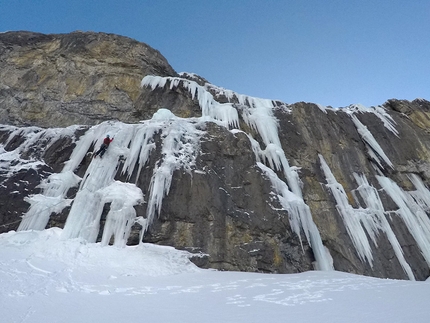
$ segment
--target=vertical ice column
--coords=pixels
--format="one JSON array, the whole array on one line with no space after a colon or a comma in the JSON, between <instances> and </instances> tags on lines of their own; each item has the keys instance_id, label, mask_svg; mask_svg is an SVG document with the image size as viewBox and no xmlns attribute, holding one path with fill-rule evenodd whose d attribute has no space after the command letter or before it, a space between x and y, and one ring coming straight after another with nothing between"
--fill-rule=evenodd
<instances>
[{"instance_id":1,"label":"vertical ice column","mask_svg":"<svg viewBox=\"0 0 430 323\"><path fill-rule=\"evenodd\" d=\"M101 201L101 196L95 192L84 190L82 190L77 193L68 216L66 222L61 238L65 240L68 239L81 238L89 242L95 242L98 234L100 217L103 210L103 205Z\"/></svg>"},{"instance_id":2,"label":"vertical ice column","mask_svg":"<svg viewBox=\"0 0 430 323\"><path fill-rule=\"evenodd\" d=\"M80 178L67 168L65 167L60 174L52 174L40 183L38 187L43 189L41 193L24 198L30 204L30 208L23 216L23 218L18 228L18 231L31 230L44 230L52 213L60 213L66 207L70 205L71 200L66 198L66 194L71 187L78 185ZM27 151L30 147L39 143L44 142L45 146L40 148L41 150L46 149L54 142L65 136L73 137L76 126L63 129L49 129L33 133L34 128L30 128L31 131L25 134L27 138L20 149ZM17 135L16 131L12 136Z\"/></svg>"},{"instance_id":3,"label":"vertical ice column","mask_svg":"<svg viewBox=\"0 0 430 323\"><path fill-rule=\"evenodd\" d=\"M109 244L111 238L114 237L114 245L121 247L125 246L129 237L132 225L135 223L136 217L135 205L143 201L143 192L134 184L115 181L110 185L100 190L99 193L102 197L102 204L111 203L109 212L107 215L102 238L101 244L105 245Z\"/></svg>"},{"instance_id":4,"label":"vertical ice column","mask_svg":"<svg viewBox=\"0 0 430 323\"><path fill-rule=\"evenodd\" d=\"M85 139L92 142L103 139L109 132L114 139L112 143L103 158L98 157L92 160L84 176L73 203L62 234L62 239L82 238L90 242L95 242L98 234L100 217L103 210L103 195L98 191L108 186L114 181L118 165L119 156L124 154L124 150L119 148L128 145L133 126L124 124L118 122L114 123L108 122L91 129L85 136L92 139ZM70 163L65 166L73 168L75 158L71 158ZM82 155L81 151L76 151L77 157Z\"/></svg>"},{"instance_id":5,"label":"vertical ice column","mask_svg":"<svg viewBox=\"0 0 430 323\"><path fill-rule=\"evenodd\" d=\"M29 202L31 206L28 211L24 214L23 218L18 228L18 231L31 230L44 230L52 213L59 213L66 207L70 205L71 201L70 199L66 199L65 197L69 188L76 186L81 179L72 172L68 171L57 174L52 174L38 186L44 189L41 194L32 195L25 198L25 201Z\"/></svg>"},{"instance_id":6,"label":"vertical ice column","mask_svg":"<svg viewBox=\"0 0 430 323\"><path fill-rule=\"evenodd\" d=\"M289 216L290 224L293 230L298 236L300 239L302 227L307 239L307 240L313 251L316 262L316 270L333 270L333 261L326 247L323 244L318 229L313 221L309 208L302 199L290 191L285 183L279 179L275 172L261 163L257 164L263 172L268 176L283 208L288 212Z\"/></svg>"},{"instance_id":7,"label":"vertical ice column","mask_svg":"<svg viewBox=\"0 0 430 323\"><path fill-rule=\"evenodd\" d=\"M114 237L114 246L124 247L126 244L130 235L132 225L134 224L136 216L136 212L133 205L126 205L116 200L111 203L111 209L107 216L102 238L101 243L104 246L109 244L111 238Z\"/></svg>"}]
</instances>

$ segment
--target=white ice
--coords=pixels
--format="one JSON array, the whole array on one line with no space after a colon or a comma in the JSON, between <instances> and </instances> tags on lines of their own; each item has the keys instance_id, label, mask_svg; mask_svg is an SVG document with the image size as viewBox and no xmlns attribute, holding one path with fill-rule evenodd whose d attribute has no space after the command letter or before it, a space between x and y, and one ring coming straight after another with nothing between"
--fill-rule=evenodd
<instances>
[{"instance_id":1,"label":"white ice","mask_svg":"<svg viewBox=\"0 0 430 323\"><path fill-rule=\"evenodd\" d=\"M37 169L45 163L31 156L25 158L22 155L30 150L31 147L37 147L38 154L43 154L43 152L50 148L54 142L63 137L68 137L73 138L73 133L79 126L73 126L65 128L54 128L44 129L36 127L29 127L21 128L5 125L0 125L0 131L9 133L8 139L4 144L0 144L0 170L6 178L23 170ZM6 151L4 148L17 137L21 137L23 140L18 147L13 150ZM38 144L42 142L43 143L42 147Z\"/></svg>"},{"instance_id":2,"label":"white ice","mask_svg":"<svg viewBox=\"0 0 430 323\"><path fill-rule=\"evenodd\" d=\"M52 213L60 213L64 207L69 206L72 200L65 198L69 189L80 184L79 189L73 201L62 235L63 239L82 238L89 242L95 242L98 235L101 215L106 204L110 204L102 239L102 245L108 244L113 236L115 245L124 246L129 235L131 226L136 222L142 225L142 232L146 231L157 213L161 210L162 200L169 191L173 171L181 169L190 173L195 164L195 159L199 151L199 138L201 131L197 129L197 123L192 120L177 118L168 110L162 109L155 113L153 119L137 124L128 124L110 121L92 127L78 140L70 158L65 164L63 170L57 174L53 174L41 183L42 193L27 198L31 205L20 225L19 230L44 230ZM138 178L151 153L155 148L154 136L158 134L161 139L162 159L152 171L151 185L148 190L146 219L136 218L134 206L144 202L143 192L133 183L122 183L115 180L120 164L123 163L122 173L130 180L136 168ZM103 138L108 134L114 139L103 158L98 157L93 159L87 154L93 145L95 150L101 145ZM86 157L89 165L82 179L73 173Z\"/></svg>"},{"instance_id":3,"label":"white ice","mask_svg":"<svg viewBox=\"0 0 430 323\"><path fill-rule=\"evenodd\" d=\"M405 223L409 231L416 241L426 262L430 267L430 220L428 216L419 204L414 199L411 195L406 192L390 179L382 176L377 176L379 183L392 199L399 209L395 212ZM423 189L420 182L419 178L415 177L413 181L419 191ZM429 192L424 194L428 196Z\"/></svg>"},{"instance_id":4,"label":"white ice","mask_svg":"<svg viewBox=\"0 0 430 323\"><path fill-rule=\"evenodd\" d=\"M68 137L73 139L73 134L77 127L43 129L35 127L20 128L7 126L2 126L2 131L9 131L9 136L5 146L18 136L24 139L21 144L13 150L6 152L3 145L1 147L2 152L0 155L0 168L4 169L8 176L23 170L34 169L36 170L45 163L34 157L23 158L22 155L34 148L41 156L55 142L63 137ZM78 184L79 178L70 171L66 171L60 174L53 174L41 182L38 187L42 189L42 193L26 197L25 201L31 205L30 209L24 217L19 227L19 230L35 229L40 230L44 229L49 219L50 213L59 213L62 209L70 204L71 200L65 198L68 189ZM65 186L64 182L68 182Z\"/></svg>"},{"instance_id":5,"label":"white ice","mask_svg":"<svg viewBox=\"0 0 430 323\"><path fill-rule=\"evenodd\" d=\"M58 212L71 203L66 198L67 191L81 180L79 190L73 202L63 233L63 239L81 238L94 243L98 233L100 218L105 204L110 203L111 210L107 217L107 224L102 240L103 245L108 244L113 235L115 245L124 245L132 224L136 222L142 225L142 234L147 230L156 215L160 212L163 199L169 192L173 172L180 169L190 173L195 166L195 159L198 153L201 133L196 126L196 122L212 121L229 128L239 129L239 115L249 127L262 138L261 144L248 134L258 162L268 164L272 169L283 173L286 183L277 177L276 173L272 171L273 182L280 181L286 191L279 195L291 215L293 229L299 236L302 227L315 254L319 268L325 270L332 268L330 255L323 245L318 230L313 221L308 207L303 200L298 168L290 166L281 145L278 134L278 122L274 115L275 103L271 100L250 97L210 85L201 86L193 81L178 77L145 76L140 85L153 89L168 86L172 89L181 86L189 91L191 98L196 98L202 110L202 117L198 120L176 118L168 109L160 109L151 119L136 125L128 125L117 122L106 122L91 128L78 141L70 159L65 165L57 185L49 184L37 199L39 208L32 206L24 217L33 220L24 221L20 230L39 229L44 227L52 212ZM159 135L162 141L161 147L162 159L152 171L151 183L148 189L146 219L136 218L133 206L144 201L143 193L133 184L129 183L107 198L107 187L118 187L114 180L118 171L119 161L123 162L122 173L130 180L136 169L138 178L156 145L154 139L154 135ZM85 157L91 146L98 148L103 138L108 132L115 138L104 158L92 160L83 178L66 179L66 174L72 174ZM392 166L366 127L360 123L356 117L352 116L358 130L364 139L388 164ZM209 89L227 97L230 102L221 104L215 100ZM365 222L371 235L372 222ZM120 190L131 191L125 196L120 194ZM46 209L44 216L36 216L42 213L40 208ZM367 248L360 247L361 252ZM50 198L55 197L58 201Z\"/></svg>"},{"instance_id":6,"label":"white ice","mask_svg":"<svg viewBox=\"0 0 430 323\"><path fill-rule=\"evenodd\" d=\"M239 123L238 116L236 109L229 103L222 104L214 100L213 96L206 89L195 82L183 78L175 77L164 77L148 75L144 77L141 83L141 87L149 87L153 90L158 87L163 88L166 84L170 83L170 90L181 85L190 92L192 99L196 98L197 99L202 110L202 117L206 118L210 121L213 119L219 121L225 126L234 126L238 127Z\"/></svg>"},{"instance_id":7,"label":"white ice","mask_svg":"<svg viewBox=\"0 0 430 323\"><path fill-rule=\"evenodd\" d=\"M362 218L362 222L366 227L367 232L373 235L378 232L374 229L380 229L385 233L392 247L399 262L410 280L415 280L415 278L411 268L405 259L403 251L399 242L386 217L386 213L378 192L376 188L369 184L365 175L353 174L358 185L357 190L366 204L367 210L368 212L366 217Z\"/></svg>"},{"instance_id":8,"label":"white ice","mask_svg":"<svg viewBox=\"0 0 430 323\"><path fill-rule=\"evenodd\" d=\"M222 121L225 127L239 127L239 115L235 108L239 104L240 115L246 124L261 136L265 149L253 138L251 134L247 134L250 139L257 160L268 164L272 169L282 171L288 184L290 195L296 198L288 200L291 204L288 209L292 218L296 219L294 230L300 236L300 225L305 225L304 230L308 240L313 246L318 268L328 270L332 268L329 252L323 245L317 228L314 223L308 207L303 200L300 177L297 172L298 168L290 166L282 147L278 134L278 122L273 113L275 106L272 100L257 98L241 95L231 91L223 90L207 84L203 87L194 82L181 78L146 76L142 81L141 86L153 88L168 86L172 89L181 85L190 91L191 97L198 99L202 112L202 119L209 121ZM153 192L161 192L155 199L160 200L162 186L168 189L170 182L163 179L166 174L171 178L170 167L166 169L156 169L159 173L159 181L154 181L151 185L156 188ZM209 87L224 95L232 102L236 99L239 102L235 105L231 104L219 104L208 91ZM157 202L153 208L148 209L150 218L158 206Z\"/></svg>"},{"instance_id":9,"label":"white ice","mask_svg":"<svg viewBox=\"0 0 430 323\"><path fill-rule=\"evenodd\" d=\"M360 113L372 113L382 121L385 128L386 128L399 138L398 131L395 127L396 123L393 118L389 115L385 108L381 106L372 107L368 108L360 104L353 104L346 108L341 110L349 114Z\"/></svg>"},{"instance_id":10,"label":"white ice","mask_svg":"<svg viewBox=\"0 0 430 323\"><path fill-rule=\"evenodd\" d=\"M164 128L161 135L163 140L162 151L163 159L161 163L154 168L150 186L150 194L148 198L147 219L145 231L152 222L156 213L160 214L163 197L169 193L174 170L182 170L188 172L191 176L191 170L195 168L196 159L199 152L200 136L204 133L197 129L195 124L186 120L176 117L167 109L160 114L155 116L155 120L160 120L168 122L169 126Z\"/></svg>"},{"instance_id":11,"label":"white ice","mask_svg":"<svg viewBox=\"0 0 430 323\"><path fill-rule=\"evenodd\" d=\"M368 151L374 160L382 167L384 166L381 163L381 159L389 166L394 170L394 166L377 141L365 125L362 124L355 115L351 115L352 120L357 130L361 137L365 142L368 146ZM373 153L376 152L377 154Z\"/></svg>"},{"instance_id":12,"label":"white ice","mask_svg":"<svg viewBox=\"0 0 430 323\"><path fill-rule=\"evenodd\" d=\"M66 198L66 194L69 189L70 188L78 185L80 179L72 172L68 171L60 174L52 174L39 185L43 190L41 194L37 194L28 196L24 200L30 204L30 207L28 211L23 217L18 229L19 231L32 229L35 230L44 230L52 213L60 213L65 207L69 206L72 200Z\"/></svg>"},{"instance_id":13,"label":"white ice","mask_svg":"<svg viewBox=\"0 0 430 323\"><path fill-rule=\"evenodd\" d=\"M375 242L375 232L377 228L374 222L365 220L366 216L364 210L356 210L349 204L348 197L342 185L337 181L326 162L323 156L319 155L322 170L323 170L327 183L326 185L330 190L336 202L336 207L343 220L345 226L350 237L361 260L363 261L367 260L371 266L373 263L373 258L371 245L366 235L366 233L361 223L362 219L367 225L364 227L369 230L368 232Z\"/></svg>"},{"instance_id":14,"label":"white ice","mask_svg":"<svg viewBox=\"0 0 430 323\"><path fill-rule=\"evenodd\" d=\"M358 185L357 189L352 193L358 192L365 204L364 206L357 209L353 208L349 203L347 195L342 186L335 178L322 155L319 155L321 166L326 178L327 183L326 185L331 191L336 202L336 207L343 220L344 224L360 258L368 261L371 266L373 266L372 246L367 236L368 235L371 239L375 247L377 247L377 235L381 232L385 233L390 243L401 266L410 280L416 280L410 266L407 262L400 244L387 218L388 214L393 212L387 212L384 208L377 189L370 184L365 176L354 173L353 175ZM394 182L384 177L378 177L381 186L391 195L397 186ZM422 233L417 230L410 230L415 239L421 239ZM410 226L415 227L418 225L413 219L409 219ZM428 231L430 229L428 218L422 222L428 226ZM356 195L354 195L357 203L360 201ZM407 194L400 194L407 198ZM406 213L400 210L400 214ZM397 199L401 196L395 196ZM385 182L385 186L381 184ZM410 217L410 214L405 215Z\"/></svg>"},{"instance_id":15,"label":"white ice","mask_svg":"<svg viewBox=\"0 0 430 323\"><path fill-rule=\"evenodd\" d=\"M271 180L272 186L282 206L289 213L289 219L292 230L296 233L299 238L301 243L301 229L303 229L308 242L312 249L316 260L315 266L317 270L333 270L333 261L328 251L323 244L317 227L314 222L309 208L302 199L289 190L285 182L281 181L274 171L261 163L257 163L257 164L266 176Z\"/></svg>"}]
</instances>

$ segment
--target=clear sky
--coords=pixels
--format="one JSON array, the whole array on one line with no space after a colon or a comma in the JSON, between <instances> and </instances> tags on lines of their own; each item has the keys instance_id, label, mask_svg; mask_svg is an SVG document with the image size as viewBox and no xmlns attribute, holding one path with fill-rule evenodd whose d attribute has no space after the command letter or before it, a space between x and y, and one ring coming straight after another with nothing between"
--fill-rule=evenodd
<instances>
[{"instance_id":1,"label":"clear sky","mask_svg":"<svg viewBox=\"0 0 430 323\"><path fill-rule=\"evenodd\" d=\"M358 102L367 106L381 104L391 98L412 100L416 98L430 99L430 0L211 0L107 0L103 1L87 0L0 0L0 31L25 30L47 33L67 33L75 30L108 32L127 36L146 43L161 52L177 72L191 72L201 75L213 84L247 95L278 100L288 103L303 101L338 107Z\"/></svg>"}]
</instances>

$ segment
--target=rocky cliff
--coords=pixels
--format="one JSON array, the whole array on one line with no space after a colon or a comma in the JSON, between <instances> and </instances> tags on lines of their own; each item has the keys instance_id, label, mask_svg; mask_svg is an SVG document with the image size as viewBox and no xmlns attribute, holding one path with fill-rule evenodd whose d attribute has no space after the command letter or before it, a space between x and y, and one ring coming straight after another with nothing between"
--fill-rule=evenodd
<instances>
[{"instance_id":1,"label":"rocky cliff","mask_svg":"<svg viewBox=\"0 0 430 323\"><path fill-rule=\"evenodd\" d=\"M65 236L108 244L150 242L189 250L199 255L195 260L200 266L231 270L289 273L314 269L337 270L382 277L425 280L429 276L430 254L430 102L420 99L413 101L389 100L382 106L367 108L355 105L339 110L302 102L291 104L249 97L213 85L195 74L177 74L160 54L146 45L127 38L114 35L77 32L63 35L46 35L24 32L0 33L0 121L4 124L0 130L0 231L38 229L53 226L64 227ZM91 152L98 147L107 132L116 138L103 159L91 159Z\"/></svg>"},{"instance_id":2,"label":"rocky cliff","mask_svg":"<svg viewBox=\"0 0 430 323\"><path fill-rule=\"evenodd\" d=\"M0 35L0 104L2 108L0 112L0 122L17 125L35 125L43 127L66 126L77 124L95 124L104 120L119 119L129 122L138 122L141 112L135 107L141 93L139 85L144 75L151 74L174 77L176 73L161 54L147 45L125 37L110 34L77 32L59 35L47 35L29 32L9 32Z\"/></svg>"}]
</instances>

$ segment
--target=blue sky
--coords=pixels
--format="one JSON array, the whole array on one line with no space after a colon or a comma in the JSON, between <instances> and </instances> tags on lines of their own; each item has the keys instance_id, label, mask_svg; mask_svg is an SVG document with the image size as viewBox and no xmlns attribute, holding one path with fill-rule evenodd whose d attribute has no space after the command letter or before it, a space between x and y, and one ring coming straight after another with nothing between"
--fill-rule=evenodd
<instances>
[{"instance_id":1,"label":"blue sky","mask_svg":"<svg viewBox=\"0 0 430 323\"><path fill-rule=\"evenodd\" d=\"M338 107L358 102L367 106L383 104L389 98L407 99L424 98L430 101L430 0L323 0L183 0L179 1L153 0L58 1L44 0L0 0L0 31L27 30L45 33L65 33L77 30L107 32L127 36L146 43L163 54L175 70L197 73L216 85L247 95L278 100L288 103L303 101Z\"/></svg>"}]
</instances>

